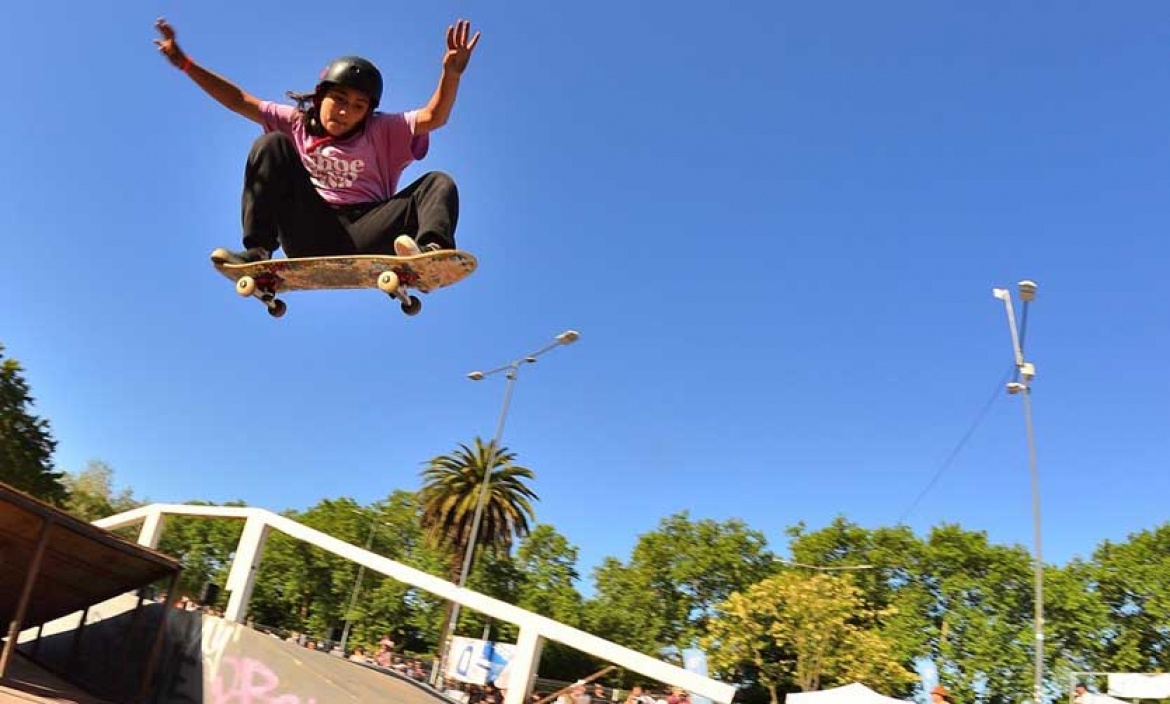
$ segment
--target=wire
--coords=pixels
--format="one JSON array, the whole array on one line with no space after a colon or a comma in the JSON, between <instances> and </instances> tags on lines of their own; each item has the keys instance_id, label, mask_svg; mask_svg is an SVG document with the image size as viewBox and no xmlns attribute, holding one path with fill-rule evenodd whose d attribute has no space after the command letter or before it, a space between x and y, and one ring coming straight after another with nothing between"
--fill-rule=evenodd
<instances>
[{"instance_id":1,"label":"wire","mask_svg":"<svg viewBox=\"0 0 1170 704\"><path fill-rule=\"evenodd\" d=\"M874 569L878 569L873 565L868 564L852 565L820 566L803 563L778 557L774 557L775 561L785 565L823 571L867 570Z\"/></svg>"},{"instance_id":2,"label":"wire","mask_svg":"<svg viewBox=\"0 0 1170 704\"><path fill-rule=\"evenodd\" d=\"M904 510L895 523L900 525L908 515L912 512L931 490L954 461L981 424L997 399L1002 395L1004 386L1016 371L1016 366L1013 364L1006 374L997 383L993 392L961 438L908 508Z\"/></svg>"}]
</instances>

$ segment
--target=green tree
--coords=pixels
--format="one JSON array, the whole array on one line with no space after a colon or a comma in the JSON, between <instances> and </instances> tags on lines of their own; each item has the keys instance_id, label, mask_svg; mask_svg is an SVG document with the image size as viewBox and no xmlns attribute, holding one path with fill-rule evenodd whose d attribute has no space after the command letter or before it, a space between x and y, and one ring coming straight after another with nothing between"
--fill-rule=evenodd
<instances>
[{"instance_id":1,"label":"green tree","mask_svg":"<svg viewBox=\"0 0 1170 704\"><path fill-rule=\"evenodd\" d=\"M413 587L370 570L364 570L354 609L349 613L354 623L349 643L374 649L382 635L389 634L400 647L418 651L424 650L438 638L432 623L438 618L441 600ZM372 552L438 576L444 574L446 562L443 556L425 545L419 521L420 509L414 491L396 490L385 499L362 509L369 531L359 545L369 544Z\"/></svg>"},{"instance_id":2,"label":"green tree","mask_svg":"<svg viewBox=\"0 0 1170 704\"><path fill-rule=\"evenodd\" d=\"M805 575L786 571L755 584L742 593L736 593L720 604L703 643L708 650L712 667L729 675L749 669L756 680L768 690L773 704L778 703L780 688L794 685L806 691L858 681L880 689L902 689L915 679L894 655L894 644L877 629L881 616L866 607L863 592L848 578L825 574Z\"/></svg>"},{"instance_id":3,"label":"green tree","mask_svg":"<svg viewBox=\"0 0 1170 704\"><path fill-rule=\"evenodd\" d=\"M595 572L596 595L588 607L591 630L614 637L617 641L650 654L679 651L689 647L706 633L706 625L717 604L770 574L774 569L774 557L768 549L765 537L736 518L719 523L710 519L692 520L687 511L662 519L657 529L639 537L628 564L609 557Z\"/></svg>"},{"instance_id":4,"label":"green tree","mask_svg":"<svg viewBox=\"0 0 1170 704\"><path fill-rule=\"evenodd\" d=\"M467 587L473 590L508 603L517 603L523 577L518 566L509 553L499 550L490 550L484 552L477 560L469 576ZM512 624L496 622L485 614L478 613L469 609L461 609L458 631L463 633L484 634L489 640L514 641L518 636L518 628Z\"/></svg>"},{"instance_id":5,"label":"green tree","mask_svg":"<svg viewBox=\"0 0 1170 704\"><path fill-rule=\"evenodd\" d=\"M450 603L424 590L413 588L407 590L403 606L404 622L400 629L393 632L402 634L402 639L395 639L413 653L433 653L438 646L443 618ZM444 577L448 574L450 560L448 552L431 545L423 540L402 560L411 566L434 576ZM415 526L421 536L421 526L416 513Z\"/></svg>"},{"instance_id":6,"label":"green tree","mask_svg":"<svg viewBox=\"0 0 1170 704\"><path fill-rule=\"evenodd\" d=\"M866 529L838 515L827 527L808 533L803 523L788 529L793 560L803 564L837 568L869 564L873 569L851 571L855 583L862 591L865 601L870 607L880 610L891 605L899 588L912 580L921 561L924 544L907 526L885 527Z\"/></svg>"},{"instance_id":7,"label":"green tree","mask_svg":"<svg viewBox=\"0 0 1170 704\"><path fill-rule=\"evenodd\" d=\"M249 614L259 623L318 637L340 638L347 615L352 621L347 645L371 648L387 633L404 649L421 653L438 643L438 624L443 602L426 592L400 582L275 531L268 538ZM383 500L366 507L349 498L322 500L304 512L288 511L285 516L344 541L434 575L445 576L449 564L448 555L425 544L420 523L420 509L415 492L397 490Z\"/></svg>"},{"instance_id":8,"label":"green tree","mask_svg":"<svg viewBox=\"0 0 1170 704\"><path fill-rule=\"evenodd\" d=\"M32 413L34 403L29 386L23 376L23 367L14 359L4 357L4 346L0 343L0 481L35 497L58 506L64 506L69 496L63 482L63 473L55 470L52 456L56 448L56 441L52 436L49 422Z\"/></svg>"},{"instance_id":9,"label":"green tree","mask_svg":"<svg viewBox=\"0 0 1170 704\"><path fill-rule=\"evenodd\" d=\"M925 556L926 544L907 526L864 528L840 515L825 528L809 532L803 523L789 528L790 550L794 561L804 565L839 568L868 565L869 569L848 571L866 606L875 613L887 615L881 619L881 630L891 638L898 658L908 665L921 656L934 654L937 649L930 639L928 615L936 612L940 606L930 590L913 588L933 572ZM780 566L782 570L807 569L800 567Z\"/></svg>"},{"instance_id":10,"label":"green tree","mask_svg":"<svg viewBox=\"0 0 1170 704\"><path fill-rule=\"evenodd\" d=\"M1170 522L1157 527L1133 533L1122 543L1104 541L1093 554L1092 566L1087 568L1088 589L1099 596L1109 613L1108 626L1100 632L1104 643L1104 661L1098 669L1114 671L1164 671L1170 668L1170 579Z\"/></svg>"},{"instance_id":11,"label":"green tree","mask_svg":"<svg viewBox=\"0 0 1170 704\"><path fill-rule=\"evenodd\" d=\"M88 522L127 511L142 504L135 499L131 490L127 488L115 493L113 486L113 469L105 462L98 460L90 460L84 469L76 474L67 472L61 480L70 496L65 507L68 512Z\"/></svg>"},{"instance_id":12,"label":"green tree","mask_svg":"<svg viewBox=\"0 0 1170 704\"><path fill-rule=\"evenodd\" d=\"M586 602L584 610L585 626L592 633L644 653L657 656L662 649L673 642L670 637L674 630L669 622L670 612L663 604L664 598L655 592L649 571L627 566L615 557L606 557L593 573L595 596Z\"/></svg>"},{"instance_id":13,"label":"green tree","mask_svg":"<svg viewBox=\"0 0 1170 704\"><path fill-rule=\"evenodd\" d=\"M933 528L927 541L923 563L918 569L916 579L907 586L905 592L911 603L929 603L929 619L920 623L946 682L961 701L981 701L990 704L1015 704L1020 693L1032 690L1033 615L1033 572L1031 555L1022 546L993 545L984 533L945 524Z\"/></svg>"},{"instance_id":14,"label":"green tree","mask_svg":"<svg viewBox=\"0 0 1170 704\"><path fill-rule=\"evenodd\" d=\"M515 560L520 576L519 594L516 603L521 607L575 627L583 626L583 598L576 586L580 578L577 566L578 548L572 544L551 525L543 524L536 526L517 548ZM563 681L574 681L605 666L594 657L553 641L545 644L542 654L540 668L542 676Z\"/></svg>"},{"instance_id":15,"label":"green tree","mask_svg":"<svg viewBox=\"0 0 1170 704\"><path fill-rule=\"evenodd\" d=\"M871 608L895 607L892 614L882 618L882 631L893 640L897 656L906 666L919 657L931 657L959 701L1012 704L1032 689L1033 627L1033 573L1031 553L1023 547L992 544L985 533L950 524L935 526L923 540L903 526L866 530L841 517L824 529L807 533L801 525L790 530L792 554L801 562L820 565L873 564L879 569L855 572L856 581ZM1094 659L1094 641L1103 640L1108 629L1100 599L1085 581L1092 568L1084 566L1063 570L1046 567L1046 656L1050 663L1061 668L1097 669L1076 666ZM1061 689L1051 666L1049 690Z\"/></svg>"},{"instance_id":16,"label":"green tree","mask_svg":"<svg viewBox=\"0 0 1170 704\"><path fill-rule=\"evenodd\" d=\"M252 614L259 623L310 633L317 637L339 637L359 570L357 564L312 545L273 531L267 541L252 605ZM354 545L375 547L371 541L379 539L380 511L365 509L351 498L323 499L304 512L289 511L282 513L288 518ZM390 552L394 549L380 539L377 547Z\"/></svg>"},{"instance_id":17,"label":"green tree","mask_svg":"<svg viewBox=\"0 0 1170 704\"><path fill-rule=\"evenodd\" d=\"M182 565L179 588L180 595L197 596L205 584L210 582L223 587L243 529L243 521L236 519L215 518L198 516L166 516L158 547L159 551L179 559ZM189 501L190 505L212 506L218 504L202 501ZM232 506L246 506L243 502L236 501L217 505ZM219 601L223 601L227 594L221 590Z\"/></svg>"},{"instance_id":18,"label":"green tree","mask_svg":"<svg viewBox=\"0 0 1170 704\"><path fill-rule=\"evenodd\" d=\"M489 484L475 546L476 550L508 552L516 539L527 535L534 512L532 504L538 497L526 482L535 478L533 470L514 464L515 454L502 447L496 452L493 443L484 444L477 436L472 447L462 444L454 453L433 458L422 471L423 484L418 495L421 506L421 523L430 545L450 551L449 580L456 583L461 573L464 555L470 543L474 518L485 478L490 473Z\"/></svg>"},{"instance_id":19,"label":"green tree","mask_svg":"<svg viewBox=\"0 0 1170 704\"><path fill-rule=\"evenodd\" d=\"M583 598L575 585L580 580L577 568L578 549L548 524L540 524L519 544L515 558L521 577L517 605L524 608L573 626L580 626Z\"/></svg>"}]
</instances>

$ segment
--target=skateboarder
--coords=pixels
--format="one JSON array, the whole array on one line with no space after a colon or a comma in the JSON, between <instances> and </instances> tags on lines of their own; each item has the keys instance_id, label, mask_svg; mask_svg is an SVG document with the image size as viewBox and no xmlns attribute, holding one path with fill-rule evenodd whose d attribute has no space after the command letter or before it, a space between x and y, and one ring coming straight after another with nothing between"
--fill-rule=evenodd
<instances>
[{"instance_id":1,"label":"skateboarder","mask_svg":"<svg viewBox=\"0 0 1170 704\"><path fill-rule=\"evenodd\" d=\"M458 192L450 175L431 171L399 191L397 187L401 173L411 162L425 157L429 147L429 133L448 123L461 79L481 34L470 36L470 23L463 19L448 29L439 85L425 107L401 113L377 112L383 96L383 79L377 67L367 59L350 55L337 58L325 66L312 93L289 93L296 107L257 98L195 62L177 45L175 29L161 17L155 25L162 38L154 40L160 52L214 99L232 111L263 126L264 134L255 141L247 160L242 201L243 251L218 248L211 255L216 263L245 263L266 260L280 247L290 257L366 254L416 255L423 251L455 248L454 236L458 217Z\"/></svg>"}]
</instances>

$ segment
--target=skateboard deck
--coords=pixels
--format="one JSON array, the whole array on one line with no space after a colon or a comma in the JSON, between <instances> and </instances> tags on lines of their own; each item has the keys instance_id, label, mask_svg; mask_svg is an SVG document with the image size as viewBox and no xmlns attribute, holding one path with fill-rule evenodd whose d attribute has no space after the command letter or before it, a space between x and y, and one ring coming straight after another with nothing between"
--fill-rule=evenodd
<instances>
[{"instance_id":1,"label":"skateboard deck","mask_svg":"<svg viewBox=\"0 0 1170 704\"><path fill-rule=\"evenodd\" d=\"M219 272L236 283L236 292L242 296L254 297L264 303L270 315L281 318L288 306L277 295L285 292L296 291L343 289L377 289L400 301L403 313L415 316L421 309L421 301L408 291L415 290L425 294L456 283L470 275L477 268L477 259L469 253L458 250L440 250L407 257L380 255L364 255L274 259L244 264L212 263Z\"/></svg>"}]
</instances>

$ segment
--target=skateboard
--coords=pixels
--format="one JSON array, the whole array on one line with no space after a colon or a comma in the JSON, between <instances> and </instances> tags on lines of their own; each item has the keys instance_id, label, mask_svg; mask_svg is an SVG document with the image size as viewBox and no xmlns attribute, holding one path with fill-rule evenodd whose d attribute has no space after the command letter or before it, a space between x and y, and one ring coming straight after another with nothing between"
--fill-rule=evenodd
<instances>
[{"instance_id":1,"label":"skateboard","mask_svg":"<svg viewBox=\"0 0 1170 704\"><path fill-rule=\"evenodd\" d=\"M276 295L290 291L376 288L399 301L403 312L410 317L421 311L422 302L408 291L416 290L424 294L453 284L469 276L477 266L477 259L469 253L458 250L440 250L407 257L380 255L364 255L274 259L244 264L212 263L219 272L235 282L236 291L240 296L256 298L262 302L271 316L279 318L285 314L288 305Z\"/></svg>"}]
</instances>

